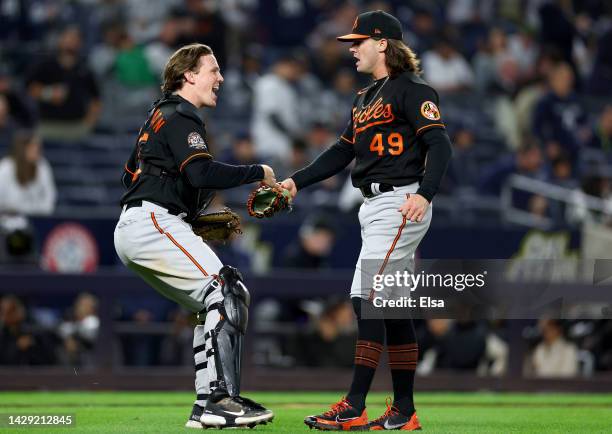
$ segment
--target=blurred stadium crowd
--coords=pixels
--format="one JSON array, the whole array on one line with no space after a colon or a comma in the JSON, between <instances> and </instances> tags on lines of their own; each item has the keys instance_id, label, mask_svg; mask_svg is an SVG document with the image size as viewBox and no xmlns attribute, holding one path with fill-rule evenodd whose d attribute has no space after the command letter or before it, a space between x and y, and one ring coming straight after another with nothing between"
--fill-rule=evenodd
<instances>
[{"instance_id":1,"label":"blurred stadium crowd","mask_svg":"<svg viewBox=\"0 0 612 434\"><path fill-rule=\"evenodd\" d=\"M366 84L368 78L357 75L347 46L334 38L350 29L357 14L366 9L386 9L404 22L404 39L420 56L425 79L440 93L442 115L454 146L454 157L436 202L436 222L470 225L501 225L508 216L504 208L504 189L512 174L540 181L538 192L519 190L511 193L510 206L529 214L528 224L545 229L574 227L587 220L610 224L612 159L612 3L604 0L510 0L506 1L438 0L343 1L339 0L34 0L0 2L0 151L0 210L7 249L27 250L28 239L18 234L30 216L67 215L116 217L122 189L118 179L149 105L159 97L160 74L169 55L179 46L196 40L212 46L225 77L217 109L204 112L212 152L222 161L240 164L264 162L273 166L279 179L305 164L334 141L347 122L355 90ZM0 364L64 363L86 365L99 326L95 297L83 293L70 309L67 304L48 312L36 308L28 314L19 298L3 296L0 313ZM310 305L298 302L290 319L271 313L279 308L270 304L258 307L261 328L271 319L305 325L292 339L259 340L255 355L263 363L279 366L350 364L354 329L349 305L338 302ZM533 347L525 366L526 374L569 376L612 368L612 330L609 322L583 321L568 323L546 320L524 330ZM508 350L502 325L438 320L418 323L423 360L419 368L424 375L436 368L469 370L498 375L504 374ZM321 269L334 244L337 224L328 216L355 210L362 198L349 184L347 171L305 191L300 200L328 213L308 216L298 208L292 217L306 222L284 255L283 267ZM148 307L140 301L126 301L116 319L137 324L172 321L172 333L131 341L127 332L121 344L126 365L191 364L189 316L158 301ZM227 245L218 249L223 260L248 270L262 253ZM215 205L242 206L249 186L220 194ZM308 350L323 342L335 342L328 354ZM600 206L588 206L588 196L601 199ZM559 191L573 202L554 199Z\"/></svg>"}]
</instances>

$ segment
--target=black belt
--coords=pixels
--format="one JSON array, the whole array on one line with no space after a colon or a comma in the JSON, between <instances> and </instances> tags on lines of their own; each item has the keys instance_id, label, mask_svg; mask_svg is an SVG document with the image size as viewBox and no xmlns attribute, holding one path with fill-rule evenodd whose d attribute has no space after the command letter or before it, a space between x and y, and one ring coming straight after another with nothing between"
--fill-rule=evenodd
<instances>
[{"instance_id":1,"label":"black belt","mask_svg":"<svg viewBox=\"0 0 612 434\"><path fill-rule=\"evenodd\" d=\"M160 178L167 177L173 179L178 179L178 174L174 172L171 172L163 168L148 163L140 162L141 173L146 174L152 175Z\"/></svg>"},{"instance_id":2,"label":"black belt","mask_svg":"<svg viewBox=\"0 0 612 434\"><path fill-rule=\"evenodd\" d=\"M141 207L143 201L141 200L133 200L135 201L128 202L126 205L126 210L135 207ZM159 205L159 206L167 209L169 214L170 214L177 216L183 213L183 211L177 210L173 210L161 205ZM154 202L149 201L149 202L154 203Z\"/></svg>"},{"instance_id":3,"label":"black belt","mask_svg":"<svg viewBox=\"0 0 612 434\"><path fill-rule=\"evenodd\" d=\"M375 196L380 193L375 193L372 190L372 183L369 183L359 187L362 194L365 198L371 198ZM387 192L394 191L394 186L389 184L381 183L377 185L379 186L378 190L382 193Z\"/></svg>"}]
</instances>

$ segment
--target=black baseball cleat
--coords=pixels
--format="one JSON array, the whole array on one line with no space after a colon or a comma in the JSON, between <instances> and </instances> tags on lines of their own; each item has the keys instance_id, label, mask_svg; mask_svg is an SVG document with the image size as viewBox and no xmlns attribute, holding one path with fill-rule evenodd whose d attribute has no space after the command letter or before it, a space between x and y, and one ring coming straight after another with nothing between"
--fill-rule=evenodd
<instances>
[{"instance_id":1,"label":"black baseball cleat","mask_svg":"<svg viewBox=\"0 0 612 434\"><path fill-rule=\"evenodd\" d=\"M331 409L319 415L308 416L304 419L304 423L311 428L322 430L340 430L349 431L362 430L366 429L368 422L367 414L365 409L361 412L352 406L348 400L343 397L340 401L332 405Z\"/></svg>"},{"instance_id":2,"label":"black baseball cleat","mask_svg":"<svg viewBox=\"0 0 612 434\"><path fill-rule=\"evenodd\" d=\"M266 424L272 420L274 416L273 412L267 409L261 405L247 398L239 396L233 397L226 395L215 400L209 399L200 419L203 428L207 428L211 427L218 428L224 428L247 427L252 428L260 424Z\"/></svg>"},{"instance_id":3,"label":"black baseball cleat","mask_svg":"<svg viewBox=\"0 0 612 434\"><path fill-rule=\"evenodd\" d=\"M384 414L372 421L368 424L366 430L370 431L389 430L397 430L414 431L422 429L415 411L409 417L403 414L394 406L390 402L390 398L387 401L387 408Z\"/></svg>"},{"instance_id":4,"label":"black baseball cleat","mask_svg":"<svg viewBox=\"0 0 612 434\"><path fill-rule=\"evenodd\" d=\"M191 414L185 425L186 428L193 428L200 429L205 428L201 423L200 419L203 413L204 409L203 407L196 404L194 404Z\"/></svg>"}]
</instances>

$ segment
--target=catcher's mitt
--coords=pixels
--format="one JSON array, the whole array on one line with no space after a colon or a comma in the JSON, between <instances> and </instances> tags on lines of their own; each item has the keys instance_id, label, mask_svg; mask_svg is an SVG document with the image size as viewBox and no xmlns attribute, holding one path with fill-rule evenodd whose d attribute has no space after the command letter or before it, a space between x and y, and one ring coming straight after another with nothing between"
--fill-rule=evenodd
<instances>
[{"instance_id":1,"label":"catcher's mitt","mask_svg":"<svg viewBox=\"0 0 612 434\"><path fill-rule=\"evenodd\" d=\"M224 208L222 211L204 214L200 215L195 219L191 223L194 233L206 241L224 241L230 238L233 233L242 234L240 227L240 217L228 208Z\"/></svg>"},{"instance_id":2,"label":"catcher's mitt","mask_svg":"<svg viewBox=\"0 0 612 434\"><path fill-rule=\"evenodd\" d=\"M258 218L271 217L276 213L282 210L291 210L291 196L289 191L277 186L273 187L266 186L262 186L250 193L247 203L247 209L250 216Z\"/></svg>"}]
</instances>

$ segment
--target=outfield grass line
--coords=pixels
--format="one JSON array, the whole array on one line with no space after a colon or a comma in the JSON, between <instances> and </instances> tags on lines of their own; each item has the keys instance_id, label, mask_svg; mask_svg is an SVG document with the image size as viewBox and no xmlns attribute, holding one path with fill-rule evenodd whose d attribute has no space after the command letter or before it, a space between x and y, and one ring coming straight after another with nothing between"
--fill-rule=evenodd
<instances>
[{"instance_id":1,"label":"outfield grass line","mask_svg":"<svg viewBox=\"0 0 612 434\"><path fill-rule=\"evenodd\" d=\"M531 408L600 408L611 409L610 404L604 403L553 403L539 402L535 403L525 402L461 402L447 401L418 403L418 398L415 403L420 408L434 408L438 407L449 408L453 407L468 408L518 407ZM11 408L46 408L65 407L88 408L123 408L138 407L149 408L182 407L190 403L171 402L171 403L132 402L126 403L86 403L64 402L54 402L50 405L15 403L8 402L1 405L0 408L10 407ZM296 402L298 403L287 403L269 404L268 406L278 409L297 409L322 408L329 407L329 403ZM370 407L383 406L381 405L371 405Z\"/></svg>"}]
</instances>

